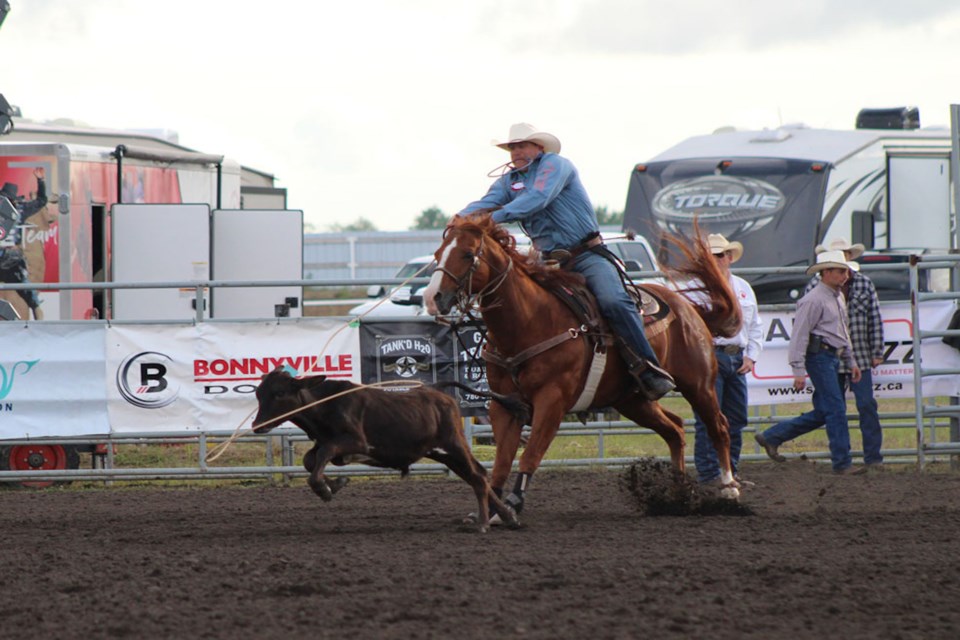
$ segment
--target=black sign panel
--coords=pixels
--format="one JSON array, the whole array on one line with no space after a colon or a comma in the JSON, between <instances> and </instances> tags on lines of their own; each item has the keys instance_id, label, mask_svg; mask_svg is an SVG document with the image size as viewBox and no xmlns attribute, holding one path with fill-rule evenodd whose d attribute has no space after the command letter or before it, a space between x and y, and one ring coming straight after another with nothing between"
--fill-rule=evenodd
<instances>
[{"instance_id":1,"label":"black sign panel","mask_svg":"<svg viewBox=\"0 0 960 640\"><path fill-rule=\"evenodd\" d=\"M453 332L449 326L425 322L360 322L361 382L367 384L390 381L429 384L444 381L457 381L482 391L488 390L484 363L479 357L485 331L482 326L464 326ZM487 399L452 387L444 391L458 398L463 416L486 415ZM404 385L386 387L387 390L404 391Z\"/></svg>"}]
</instances>

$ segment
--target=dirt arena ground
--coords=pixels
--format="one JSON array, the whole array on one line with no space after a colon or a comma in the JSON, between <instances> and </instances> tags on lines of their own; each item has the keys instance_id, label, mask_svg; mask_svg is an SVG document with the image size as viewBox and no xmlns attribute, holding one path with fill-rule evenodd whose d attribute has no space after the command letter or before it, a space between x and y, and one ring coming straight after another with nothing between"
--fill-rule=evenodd
<instances>
[{"instance_id":1,"label":"dirt arena ground","mask_svg":"<svg viewBox=\"0 0 960 640\"><path fill-rule=\"evenodd\" d=\"M790 638L878 638L957 639L960 632L960 474L943 471L920 475L903 467L855 477L834 477L826 466L796 461L746 466L744 474L757 484L744 492L741 515L651 515L635 494L624 489L624 471L542 471L535 477L520 530L497 528L482 536L457 523L474 506L467 485L454 479L354 480L329 504L322 503L298 478L291 487L186 488L122 487L75 490L0 490L2 581L0 616L3 637L16 638L483 638Z\"/></svg>"}]
</instances>

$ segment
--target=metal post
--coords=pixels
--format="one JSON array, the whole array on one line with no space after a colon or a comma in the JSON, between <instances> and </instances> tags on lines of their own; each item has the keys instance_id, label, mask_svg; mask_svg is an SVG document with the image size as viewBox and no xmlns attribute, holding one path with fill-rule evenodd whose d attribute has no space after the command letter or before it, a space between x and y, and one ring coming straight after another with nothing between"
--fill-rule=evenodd
<instances>
[{"instance_id":1,"label":"metal post","mask_svg":"<svg viewBox=\"0 0 960 640\"><path fill-rule=\"evenodd\" d=\"M916 435L918 464L920 469L924 468L925 463L924 446L923 407L923 399L921 361L921 342L919 338L920 330L918 293L919 289L919 273L918 264L921 257L911 254L909 275L912 330L914 395L915 405Z\"/></svg>"},{"instance_id":2,"label":"metal post","mask_svg":"<svg viewBox=\"0 0 960 640\"><path fill-rule=\"evenodd\" d=\"M198 445L199 467L201 471L208 471L206 458L207 456L207 438L205 433L201 432L198 441Z\"/></svg>"},{"instance_id":3,"label":"metal post","mask_svg":"<svg viewBox=\"0 0 960 640\"><path fill-rule=\"evenodd\" d=\"M953 234L951 238L951 250L956 251L960 250L960 231L957 227L957 207L960 203L960 105L953 103L950 107L951 119L951 158L950 167L954 209L952 213L952 224ZM956 415L952 415L949 420L950 428L950 441L955 442L960 441L960 420ZM951 271L951 290L955 291L960 290L960 265L955 265ZM950 456L951 468L955 470L960 468L960 456ZM957 406L960 402L960 398L953 396L949 400L950 406Z\"/></svg>"},{"instance_id":4,"label":"metal post","mask_svg":"<svg viewBox=\"0 0 960 640\"><path fill-rule=\"evenodd\" d=\"M195 313L196 321L199 323L203 322L204 301L203 290L203 285L197 285L195 291Z\"/></svg>"},{"instance_id":5,"label":"metal post","mask_svg":"<svg viewBox=\"0 0 960 640\"><path fill-rule=\"evenodd\" d=\"M116 147L112 155L117 159L117 174L116 178L117 182L116 187L117 191L116 198L116 203L120 204L123 202L122 197L122 166L123 157L126 151L126 146L121 144Z\"/></svg>"}]
</instances>

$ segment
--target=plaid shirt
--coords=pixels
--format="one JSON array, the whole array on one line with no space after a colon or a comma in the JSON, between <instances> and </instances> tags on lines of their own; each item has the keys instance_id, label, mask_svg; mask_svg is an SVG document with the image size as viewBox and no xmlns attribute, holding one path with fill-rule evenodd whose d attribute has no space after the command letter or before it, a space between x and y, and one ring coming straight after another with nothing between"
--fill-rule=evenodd
<instances>
[{"instance_id":1,"label":"plaid shirt","mask_svg":"<svg viewBox=\"0 0 960 640\"><path fill-rule=\"evenodd\" d=\"M883 357L883 329L878 298L874 284L869 278L858 272L853 272L844 288L847 304L850 337L857 366L862 370L872 369L872 359ZM820 274L816 274L808 284L805 293L813 289L820 281ZM841 359L841 373L848 373L843 360Z\"/></svg>"}]
</instances>

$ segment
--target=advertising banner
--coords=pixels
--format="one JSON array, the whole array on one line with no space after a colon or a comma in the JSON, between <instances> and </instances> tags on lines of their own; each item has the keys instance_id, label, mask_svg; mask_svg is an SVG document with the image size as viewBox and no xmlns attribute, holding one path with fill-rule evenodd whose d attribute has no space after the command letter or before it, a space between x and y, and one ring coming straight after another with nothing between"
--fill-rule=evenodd
<instances>
[{"instance_id":1,"label":"advertising banner","mask_svg":"<svg viewBox=\"0 0 960 640\"><path fill-rule=\"evenodd\" d=\"M360 345L362 356L362 383L368 384L392 381L418 382L427 385L442 381L457 381L482 391L488 390L484 365L479 356L484 334L480 326L462 326L454 333L449 326L430 322L372 322L361 324ZM462 415L470 416L486 414L486 398L455 388L444 390L458 399ZM384 387L388 390L403 391L403 385Z\"/></svg>"},{"instance_id":2,"label":"advertising banner","mask_svg":"<svg viewBox=\"0 0 960 640\"><path fill-rule=\"evenodd\" d=\"M264 322L134 326L112 326L107 331L107 374L110 379L108 393L110 422L114 432L226 430L249 427L256 409L255 390L262 376L278 367L290 366L302 376L322 375L356 382L360 381L358 330L341 322L316 318L292 323Z\"/></svg>"},{"instance_id":3,"label":"advertising banner","mask_svg":"<svg viewBox=\"0 0 960 640\"><path fill-rule=\"evenodd\" d=\"M104 364L104 326L92 326L70 325L48 322L38 323L0 322L0 435L0 439L87 435L104 435L109 433Z\"/></svg>"},{"instance_id":4,"label":"advertising banner","mask_svg":"<svg viewBox=\"0 0 960 640\"><path fill-rule=\"evenodd\" d=\"M793 389L793 375L788 362L788 352L794 312L761 312L764 329L764 346L754 371L748 378L749 404L756 405L810 402L813 390L809 384L803 391ZM901 398L914 396L914 361L913 338L915 331L911 317L911 306L907 303L882 303L881 308L884 330L884 361L872 371L876 398ZM923 367L927 369L960 368L960 352L946 345L938 338L929 338L922 342ZM928 301L920 304L921 329L927 331L945 330L956 307L952 301ZM924 397L960 395L960 375L926 377L923 382Z\"/></svg>"}]
</instances>

